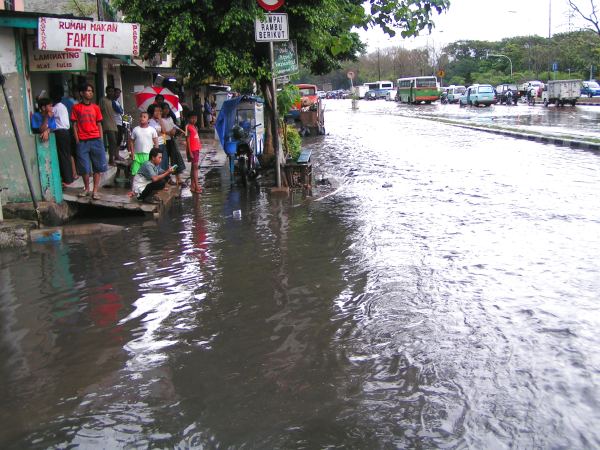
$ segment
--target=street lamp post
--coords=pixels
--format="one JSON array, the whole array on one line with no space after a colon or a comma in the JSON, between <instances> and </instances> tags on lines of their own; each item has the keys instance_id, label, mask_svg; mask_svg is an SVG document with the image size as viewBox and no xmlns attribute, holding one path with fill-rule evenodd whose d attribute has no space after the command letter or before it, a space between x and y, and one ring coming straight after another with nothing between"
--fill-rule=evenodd
<instances>
[{"instance_id":1,"label":"street lamp post","mask_svg":"<svg viewBox=\"0 0 600 450\"><path fill-rule=\"evenodd\" d=\"M513 78L513 70L512 61L508 56L500 54L491 54L489 53L488 52L487 57L503 57L509 60L510 66L510 73L511 81Z\"/></svg>"}]
</instances>

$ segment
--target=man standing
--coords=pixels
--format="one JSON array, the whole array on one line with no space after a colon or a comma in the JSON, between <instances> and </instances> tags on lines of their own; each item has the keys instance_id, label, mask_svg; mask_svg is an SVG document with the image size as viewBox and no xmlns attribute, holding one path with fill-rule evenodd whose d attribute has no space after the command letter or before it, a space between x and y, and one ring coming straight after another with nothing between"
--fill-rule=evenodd
<instances>
[{"instance_id":1,"label":"man standing","mask_svg":"<svg viewBox=\"0 0 600 450\"><path fill-rule=\"evenodd\" d=\"M103 119L102 122L102 128L107 140L108 146L109 161L108 164L113 166L115 160L118 155L117 140L117 126L115 122L113 106L114 94L114 87L108 85L105 90L107 95L101 99L100 106Z\"/></svg>"},{"instance_id":2,"label":"man standing","mask_svg":"<svg viewBox=\"0 0 600 450\"><path fill-rule=\"evenodd\" d=\"M124 132L123 124L123 120L122 116L124 112L123 108L120 102L121 90L117 88L114 88L114 93L112 105L113 111L113 115L117 129L117 151L116 155L115 160L121 160L119 152L122 144Z\"/></svg>"},{"instance_id":3,"label":"man standing","mask_svg":"<svg viewBox=\"0 0 600 450\"><path fill-rule=\"evenodd\" d=\"M162 159L162 152L157 148L151 148L149 155L149 160L144 163L134 177L132 185L132 189L138 200L148 203L158 203L158 199L153 196L154 192L164 189L167 179L174 170L170 167L165 171L160 167Z\"/></svg>"},{"instance_id":4,"label":"man standing","mask_svg":"<svg viewBox=\"0 0 600 450\"><path fill-rule=\"evenodd\" d=\"M211 124L212 114L212 109L208 96L205 97L204 108L204 127L206 128L210 128Z\"/></svg>"},{"instance_id":5,"label":"man standing","mask_svg":"<svg viewBox=\"0 0 600 450\"><path fill-rule=\"evenodd\" d=\"M90 195L89 184L89 174L93 172L93 189L92 198L97 201L100 197L98 190L102 173L107 171L106 157L103 142L102 128L100 124L103 118L100 108L92 102L94 94L94 89L92 85L88 83L80 87L81 102L73 106L71 117L73 124L74 135L77 147L76 153L78 168L78 172L82 175L84 183L84 190L78 194L82 198Z\"/></svg>"}]
</instances>

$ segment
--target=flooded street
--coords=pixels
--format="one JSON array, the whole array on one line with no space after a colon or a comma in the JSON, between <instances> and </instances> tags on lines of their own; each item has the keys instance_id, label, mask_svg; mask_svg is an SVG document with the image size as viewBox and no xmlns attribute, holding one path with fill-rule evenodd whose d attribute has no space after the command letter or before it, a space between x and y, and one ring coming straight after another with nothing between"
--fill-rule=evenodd
<instances>
[{"instance_id":1,"label":"flooded street","mask_svg":"<svg viewBox=\"0 0 600 450\"><path fill-rule=\"evenodd\" d=\"M409 117L402 107L390 102L361 102L359 111L351 112L349 101L327 101L326 136L309 140L318 184L332 186L318 190L314 198L272 196L265 190L222 187L208 190L198 201L185 197L158 226L135 218L119 219L128 228L122 234L94 236L0 253L0 444L4 448L92 447L167 448L596 448L600 446L600 303L600 266L599 155L592 152L505 138ZM239 208L242 220L232 217Z\"/></svg>"}]
</instances>

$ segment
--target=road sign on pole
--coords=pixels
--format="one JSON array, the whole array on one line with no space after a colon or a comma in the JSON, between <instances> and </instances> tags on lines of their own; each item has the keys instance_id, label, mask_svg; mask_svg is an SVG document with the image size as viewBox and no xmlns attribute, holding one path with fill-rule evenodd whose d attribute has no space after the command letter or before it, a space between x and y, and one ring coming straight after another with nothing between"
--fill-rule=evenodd
<instances>
[{"instance_id":1,"label":"road sign on pole","mask_svg":"<svg viewBox=\"0 0 600 450\"><path fill-rule=\"evenodd\" d=\"M284 4L284 0L257 0L259 5L260 6L264 9L268 11L273 11L279 9Z\"/></svg>"},{"instance_id":2,"label":"road sign on pole","mask_svg":"<svg viewBox=\"0 0 600 450\"><path fill-rule=\"evenodd\" d=\"M266 21L261 21L258 17L255 21L255 42L289 41L288 16L284 13L266 14Z\"/></svg>"},{"instance_id":3,"label":"road sign on pole","mask_svg":"<svg viewBox=\"0 0 600 450\"><path fill-rule=\"evenodd\" d=\"M355 76L355 73L352 71L348 71L347 73L347 77L351 80L353 80Z\"/></svg>"},{"instance_id":4,"label":"road sign on pole","mask_svg":"<svg viewBox=\"0 0 600 450\"><path fill-rule=\"evenodd\" d=\"M277 42L274 46L275 68L275 74L278 78L283 75L289 75L298 73L299 69L295 42L290 40L286 42Z\"/></svg>"}]
</instances>

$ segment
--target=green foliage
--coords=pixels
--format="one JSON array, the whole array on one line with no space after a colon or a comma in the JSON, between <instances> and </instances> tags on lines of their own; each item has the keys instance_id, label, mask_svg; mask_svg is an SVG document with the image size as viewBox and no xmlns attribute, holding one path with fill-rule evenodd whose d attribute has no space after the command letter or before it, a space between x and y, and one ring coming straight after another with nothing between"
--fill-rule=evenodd
<instances>
[{"instance_id":1,"label":"green foliage","mask_svg":"<svg viewBox=\"0 0 600 450\"><path fill-rule=\"evenodd\" d=\"M370 7L370 14L368 18L369 24L378 26L391 36L395 35L394 28L400 28L402 37L416 36L422 31L426 29L430 32L435 25L433 18L434 13L439 14L449 8L450 0L368 0Z\"/></svg>"},{"instance_id":2,"label":"green foliage","mask_svg":"<svg viewBox=\"0 0 600 450\"><path fill-rule=\"evenodd\" d=\"M468 85L478 82L496 84L512 82L517 83L538 79L542 81L554 78L554 74L550 70L553 62L557 63L561 73L556 75L557 79L581 78L588 79L591 65L596 78L600 72L600 36L588 30L557 34L550 39L538 36L525 36L508 38L498 41L455 41L439 51L432 47L409 50L399 47L389 48L361 56L357 62L345 62L341 69L333 72L324 77L315 76L301 70L301 81L317 84L330 83L334 89L349 89L349 83L345 75L349 69L357 74L355 81L356 85L379 78L391 80L406 76L435 74L439 69L444 69L446 74L443 80L445 85L455 84ZM513 71L512 80L510 74L510 61L504 57L486 57L487 53L507 56L512 61Z\"/></svg>"},{"instance_id":3,"label":"green foliage","mask_svg":"<svg viewBox=\"0 0 600 450\"><path fill-rule=\"evenodd\" d=\"M291 126L286 125L284 133L285 136L284 145L288 154L291 159L297 160L297 159L301 152L301 144L302 140L300 135L297 129Z\"/></svg>"},{"instance_id":4,"label":"green foliage","mask_svg":"<svg viewBox=\"0 0 600 450\"><path fill-rule=\"evenodd\" d=\"M291 84L287 84L278 92L277 97L278 110L280 118L283 118L292 107L296 103L301 101L301 96L298 87Z\"/></svg>"},{"instance_id":5,"label":"green foliage","mask_svg":"<svg viewBox=\"0 0 600 450\"><path fill-rule=\"evenodd\" d=\"M177 68L194 83L213 78L228 80L240 78L253 78L259 83L270 78L267 44L254 42L254 22L256 17L264 17L264 12L254 0L171 0L162 2L142 0L115 0L114 4L123 12L129 22L138 22L142 25L141 40L142 48L147 56L162 52L172 52ZM392 25L400 27L404 36L414 35L426 28L430 29L433 25L432 16L448 8L449 0L370 0L370 14L366 14L362 0L286 0L285 4L278 12L288 12L290 35L296 41L301 64L315 74L323 74L339 68L342 61L355 59L365 49L353 27L379 26L393 35Z\"/></svg>"}]
</instances>

